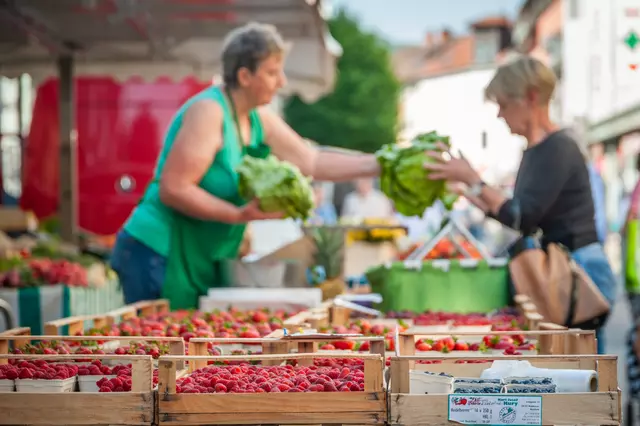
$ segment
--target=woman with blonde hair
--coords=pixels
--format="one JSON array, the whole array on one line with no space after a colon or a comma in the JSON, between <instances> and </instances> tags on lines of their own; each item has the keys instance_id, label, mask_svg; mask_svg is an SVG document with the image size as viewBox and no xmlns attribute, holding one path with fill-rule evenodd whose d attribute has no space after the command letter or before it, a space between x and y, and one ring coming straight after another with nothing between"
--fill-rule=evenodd
<instances>
[{"instance_id":1,"label":"woman with blonde hair","mask_svg":"<svg viewBox=\"0 0 640 426\"><path fill-rule=\"evenodd\" d=\"M588 169L583 155L573 133L568 130L559 128L549 117L549 106L556 84L556 77L551 69L538 60L526 55L500 67L486 89L486 98L498 104L499 114L513 133L524 137L527 143L517 175L513 197L509 199L500 190L487 186L465 158L452 158L448 161L436 153L431 154L440 161L432 165L424 165L434 171L429 177L465 184L466 188L465 196L489 216L509 227L521 232L526 238L538 230L542 231L542 246L551 243L561 244L569 250L573 259L584 269L612 306L616 297L616 281L596 231L594 207ZM601 331L602 323L595 325L598 338L598 351L604 353L604 342Z\"/></svg>"},{"instance_id":2,"label":"woman with blonde hair","mask_svg":"<svg viewBox=\"0 0 640 426\"><path fill-rule=\"evenodd\" d=\"M246 223L255 220L279 218L281 214L265 213L260 210L256 201L246 203L238 193L236 168L244 156L266 157L270 153L299 167L304 174L323 181L347 181L358 178L378 176L380 170L373 155L351 155L320 151L309 145L278 116L266 107L286 82L283 67L286 56L285 43L274 26L251 23L230 32L222 48L223 84L209 87L187 101L175 115L167 131L154 176L140 203L130 216L118 236L112 259L113 267L119 274L127 303L162 297L169 298L172 309L197 307L199 296L205 295L210 287L230 285L226 272L227 260L237 258Z\"/></svg>"}]
</instances>

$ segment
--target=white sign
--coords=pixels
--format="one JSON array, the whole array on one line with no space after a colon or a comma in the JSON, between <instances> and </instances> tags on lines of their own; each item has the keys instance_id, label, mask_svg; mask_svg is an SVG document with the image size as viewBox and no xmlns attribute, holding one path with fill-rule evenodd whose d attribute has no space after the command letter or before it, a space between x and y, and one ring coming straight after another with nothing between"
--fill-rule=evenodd
<instances>
[{"instance_id":1,"label":"white sign","mask_svg":"<svg viewBox=\"0 0 640 426\"><path fill-rule=\"evenodd\" d=\"M503 396L463 394L451 394L448 400L448 420L462 424L471 425L518 425L522 426L537 425L542 425L542 396Z\"/></svg>"},{"instance_id":2,"label":"white sign","mask_svg":"<svg viewBox=\"0 0 640 426\"><path fill-rule=\"evenodd\" d=\"M639 84L640 80L640 2L637 0L619 0L616 4L615 13L615 31L616 37L615 42L616 48L615 53L617 73L617 82L618 86L633 86Z\"/></svg>"}]
</instances>

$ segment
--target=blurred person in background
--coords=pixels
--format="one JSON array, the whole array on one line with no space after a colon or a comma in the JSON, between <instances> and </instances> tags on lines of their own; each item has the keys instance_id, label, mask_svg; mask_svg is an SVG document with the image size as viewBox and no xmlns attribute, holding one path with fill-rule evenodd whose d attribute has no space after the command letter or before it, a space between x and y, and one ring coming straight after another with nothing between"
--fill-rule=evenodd
<instances>
[{"instance_id":1,"label":"blurred person in background","mask_svg":"<svg viewBox=\"0 0 640 426\"><path fill-rule=\"evenodd\" d=\"M260 210L258 200L247 202L239 195L237 167L245 155L264 158L271 154L298 167L303 174L322 181L345 181L379 176L380 170L375 156L367 154L347 154L321 151L309 145L274 112L268 106L286 82L283 68L288 47L273 25L250 23L232 31L225 40L222 51L223 84L210 86L188 100L177 112L169 126L153 177L142 198L118 234L111 261L122 285L126 303L162 298L169 299L172 310L197 308L199 297L207 294L209 288L232 285L228 260L237 258L247 222L282 218L282 213L266 213Z\"/></svg>"},{"instance_id":2,"label":"blurred person in background","mask_svg":"<svg viewBox=\"0 0 640 426\"><path fill-rule=\"evenodd\" d=\"M365 178L356 180L356 190L348 194L345 198L341 216L351 218L363 219L366 218L393 218L394 214L391 202L383 193L374 187L374 180L371 178Z\"/></svg>"},{"instance_id":3,"label":"blurred person in background","mask_svg":"<svg viewBox=\"0 0 640 426\"><path fill-rule=\"evenodd\" d=\"M627 404L627 419L637 419L638 417L634 410L640 399L640 286L638 280L640 265L634 263L634 259L628 259L629 255L639 250L638 243L637 229L633 229L640 217L640 178L629 196L626 211L626 216L620 232L622 239L622 272L633 321L627 342L627 377L629 385L629 393L631 401ZM640 172L640 153L636 158L636 169ZM631 253L627 250L630 243L636 245ZM632 420L628 424L635 424ZM631 263L627 266L627 261Z\"/></svg>"},{"instance_id":4,"label":"blurred person in background","mask_svg":"<svg viewBox=\"0 0 640 426\"><path fill-rule=\"evenodd\" d=\"M437 151L429 154L439 161L424 166L433 171L428 177L432 179L442 179L466 185L465 196L488 216L517 231L528 240L538 230L542 231L542 248L551 243L560 244L567 248L575 262L582 267L612 307L616 298L616 280L599 239L594 218L595 212L588 169L581 149L571 132L559 128L549 117L549 104L556 86L556 77L553 71L539 60L529 56L522 56L500 67L485 90L486 99L498 103L499 114L513 133L525 137L527 143L517 175L513 197L508 199L500 189L488 186L465 158L452 157L448 160ZM604 353L605 349L602 328L604 319L595 324L599 353Z\"/></svg>"},{"instance_id":5,"label":"blurred person in background","mask_svg":"<svg viewBox=\"0 0 640 426\"><path fill-rule=\"evenodd\" d=\"M426 209L425 210L422 216L416 216L408 217L396 212L396 215L399 224L407 228L407 237L412 241L433 237L440 230L445 213L445 208L443 204L439 199L436 203Z\"/></svg>"},{"instance_id":6,"label":"blurred person in background","mask_svg":"<svg viewBox=\"0 0 640 426\"><path fill-rule=\"evenodd\" d=\"M639 283L627 274L627 262L633 262L633 259L627 259L628 252L627 248L629 244L635 244L635 250L639 250L638 243L638 239L630 240L629 237L633 237L631 227L632 222L640 220L640 178L631 193L628 200L628 205L624 222L621 229L623 262L623 276L625 276L625 285L630 304L631 311L634 321L640 320L640 288L637 288ZM640 172L640 154L636 159L636 168ZM636 270L640 269L640 265L634 265Z\"/></svg>"},{"instance_id":7,"label":"blurred person in background","mask_svg":"<svg viewBox=\"0 0 640 426\"><path fill-rule=\"evenodd\" d=\"M606 211L606 201L605 184L603 179L596 167L585 152L585 157L588 169L595 212L595 223L599 241L604 245L606 241L608 230Z\"/></svg>"},{"instance_id":8,"label":"blurred person in background","mask_svg":"<svg viewBox=\"0 0 640 426\"><path fill-rule=\"evenodd\" d=\"M309 222L320 225L335 225L337 222L337 214L334 205L326 199L322 182L315 182L312 184L315 198L315 208L312 216Z\"/></svg>"}]
</instances>

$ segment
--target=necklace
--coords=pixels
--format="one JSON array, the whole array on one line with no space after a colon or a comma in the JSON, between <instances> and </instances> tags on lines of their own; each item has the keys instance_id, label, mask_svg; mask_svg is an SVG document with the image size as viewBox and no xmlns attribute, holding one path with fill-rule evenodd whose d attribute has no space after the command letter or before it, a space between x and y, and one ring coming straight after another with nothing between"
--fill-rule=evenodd
<instances>
[{"instance_id":1,"label":"necklace","mask_svg":"<svg viewBox=\"0 0 640 426\"><path fill-rule=\"evenodd\" d=\"M246 146L239 122L239 121L235 104L228 87L225 86L224 91L226 95L232 110L232 114L237 134L238 142L242 151L246 148Z\"/></svg>"}]
</instances>

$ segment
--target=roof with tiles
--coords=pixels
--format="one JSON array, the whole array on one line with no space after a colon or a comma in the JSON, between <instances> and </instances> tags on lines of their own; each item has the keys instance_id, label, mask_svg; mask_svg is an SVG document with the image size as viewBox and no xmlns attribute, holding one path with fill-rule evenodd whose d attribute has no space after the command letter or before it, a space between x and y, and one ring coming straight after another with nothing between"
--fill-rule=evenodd
<instances>
[{"instance_id":1,"label":"roof with tiles","mask_svg":"<svg viewBox=\"0 0 640 426\"><path fill-rule=\"evenodd\" d=\"M427 33L423 45L403 46L399 47L393 52L392 59L395 72L400 81L406 84L410 84L425 78L461 71L473 65L475 57L475 46L476 34L481 31L490 29L511 28L511 22L506 17L488 17L471 24L471 34L455 36L446 30L439 33Z\"/></svg>"}]
</instances>

